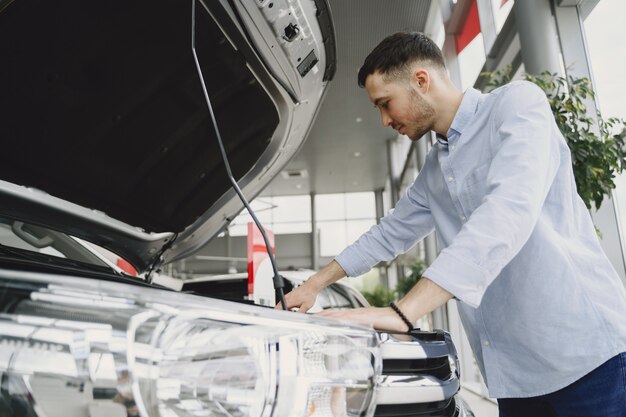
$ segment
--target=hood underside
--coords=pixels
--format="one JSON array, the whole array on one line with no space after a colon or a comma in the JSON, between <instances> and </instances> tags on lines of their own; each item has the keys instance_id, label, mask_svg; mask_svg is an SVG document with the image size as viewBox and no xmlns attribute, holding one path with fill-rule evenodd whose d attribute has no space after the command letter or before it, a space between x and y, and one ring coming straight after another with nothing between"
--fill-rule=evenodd
<instances>
[{"instance_id":1,"label":"hood underside","mask_svg":"<svg viewBox=\"0 0 626 417\"><path fill-rule=\"evenodd\" d=\"M139 271L189 255L222 230L243 207L233 193L221 155L204 88L209 98L235 180L250 199L258 194L300 148L319 108L327 82L334 72L334 40L331 16L324 0L277 0L259 3L236 0L179 1L117 0L97 4L75 0L0 0L0 141L0 213L8 218L48 227L95 243L129 260ZM303 27L286 38L286 28Z\"/></svg>"},{"instance_id":2,"label":"hood underside","mask_svg":"<svg viewBox=\"0 0 626 417\"><path fill-rule=\"evenodd\" d=\"M179 232L192 223L228 189L229 185L192 53L192 14L190 1L111 1L97 4L77 0L56 2L16 0L0 12L0 55L3 60L0 93L2 151L0 155L0 178L11 183L36 188L67 201L106 213L111 217L149 232ZM279 119L276 107L246 65L245 61L226 39L203 7L196 9L196 49L203 75L235 177L239 179L252 167L267 146Z\"/></svg>"}]
</instances>

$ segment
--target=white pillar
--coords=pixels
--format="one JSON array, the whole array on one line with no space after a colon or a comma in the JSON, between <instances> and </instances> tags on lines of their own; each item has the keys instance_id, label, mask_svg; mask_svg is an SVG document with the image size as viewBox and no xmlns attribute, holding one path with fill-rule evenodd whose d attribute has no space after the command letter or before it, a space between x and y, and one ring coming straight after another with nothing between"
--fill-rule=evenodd
<instances>
[{"instance_id":1,"label":"white pillar","mask_svg":"<svg viewBox=\"0 0 626 417\"><path fill-rule=\"evenodd\" d=\"M591 80L595 90L593 75L586 42L583 22L580 7L575 5L569 6L555 6L555 13L561 51L563 58L566 74L575 78L585 77ZM591 212L594 223L602 233L601 244L605 252L624 283L626 284L626 265L624 261L623 241L620 232L620 224L615 204L615 198L605 198L599 210L592 210ZM590 118L596 119L598 103L589 98L585 103Z\"/></svg>"},{"instance_id":2,"label":"white pillar","mask_svg":"<svg viewBox=\"0 0 626 417\"><path fill-rule=\"evenodd\" d=\"M319 268L319 264L320 252L318 235L317 230L317 215L315 205L315 201L316 193L311 192L310 195L311 219L311 263L312 269L317 271Z\"/></svg>"}]
</instances>

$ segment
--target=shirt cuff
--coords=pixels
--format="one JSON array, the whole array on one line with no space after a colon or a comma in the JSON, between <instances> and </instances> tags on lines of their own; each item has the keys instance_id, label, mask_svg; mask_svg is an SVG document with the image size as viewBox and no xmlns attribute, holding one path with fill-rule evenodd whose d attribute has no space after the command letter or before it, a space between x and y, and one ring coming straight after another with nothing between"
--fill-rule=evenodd
<instances>
[{"instance_id":1,"label":"shirt cuff","mask_svg":"<svg viewBox=\"0 0 626 417\"><path fill-rule=\"evenodd\" d=\"M488 279L488 274L479 267L475 265L462 260L444 250L423 274L423 276L429 279L465 303L474 308L478 307L486 290Z\"/></svg>"},{"instance_id":2,"label":"shirt cuff","mask_svg":"<svg viewBox=\"0 0 626 417\"><path fill-rule=\"evenodd\" d=\"M347 277L355 277L363 274L367 272L372 268L359 253L359 251L355 249L351 245L345 249L338 255L334 259L342 268L346 273Z\"/></svg>"}]
</instances>

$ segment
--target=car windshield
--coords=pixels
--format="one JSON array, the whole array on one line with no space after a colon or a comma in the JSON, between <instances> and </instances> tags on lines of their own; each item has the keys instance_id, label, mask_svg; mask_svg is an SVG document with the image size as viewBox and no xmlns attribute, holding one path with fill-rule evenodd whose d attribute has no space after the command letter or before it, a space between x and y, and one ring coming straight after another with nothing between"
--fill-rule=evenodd
<instances>
[{"instance_id":1,"label":"car windshield","mask_svg":"<svg viewBox=\"0 0 626 417\"><path fill-rule=\"evenodd\" d=\"M38 254L45 255L52 260L56 258L76 261L100 267L104 266L115 270L114 254L96 246L65 234L23 222L0 217L0 255L4 258L10 257L17 258L25 258L31 255ZM107 256L112 258L107 260ZM41 258L31 258L37 260Z\"/></svg>"}]
</instances>

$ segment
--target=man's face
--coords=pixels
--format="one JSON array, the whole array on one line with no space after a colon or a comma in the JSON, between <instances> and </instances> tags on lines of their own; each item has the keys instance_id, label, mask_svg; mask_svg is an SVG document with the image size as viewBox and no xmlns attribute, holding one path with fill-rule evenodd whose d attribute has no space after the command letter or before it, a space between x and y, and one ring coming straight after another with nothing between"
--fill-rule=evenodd
<instances>
[{"instance_id":1,"label":"man's face","mask_svg":"<svg viewBox=\"0 0 626 417\"><path fill-rule=\"evenodd\" d=\"M417 140L433 129L435 113L434 109L408 81L385 81L381 73L375 72L367 77L365 85L370 101L380 110L382 123L385 127L390 126L401 134L408 136L412 140Z\"/></svg>"}]
</instances>

